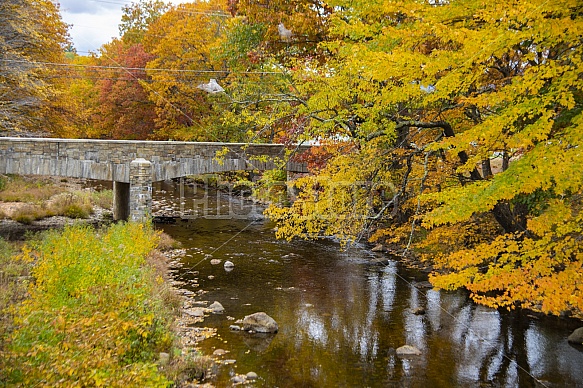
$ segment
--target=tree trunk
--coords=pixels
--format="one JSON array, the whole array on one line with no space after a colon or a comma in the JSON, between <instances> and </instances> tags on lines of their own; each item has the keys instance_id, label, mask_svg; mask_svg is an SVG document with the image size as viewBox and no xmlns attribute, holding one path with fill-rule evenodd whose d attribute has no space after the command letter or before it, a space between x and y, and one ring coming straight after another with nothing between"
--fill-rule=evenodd
<instances>
[{"instance_id":1,"label":"tree trunk","mask_svg":"<svg viewBox=\"0 0 583 388\"><path fill-rule=\"evenodd\" d=\"M492 211L492 213L497 221L505 231L507 233L523 232L526 231L526 225L528 210L527 206L523 204L512 204L506 201L496 203Z\"/></svg>"}]
</instances>

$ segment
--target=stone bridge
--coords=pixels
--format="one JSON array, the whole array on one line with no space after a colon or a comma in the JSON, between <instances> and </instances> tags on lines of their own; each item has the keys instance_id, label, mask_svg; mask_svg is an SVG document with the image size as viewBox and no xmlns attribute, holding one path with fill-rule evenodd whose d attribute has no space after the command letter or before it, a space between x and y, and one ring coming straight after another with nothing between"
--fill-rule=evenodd
<instances>
[{"instance_id":1,"label":"stone bridge","mask_svg":"<svg viewBox=\"0 0 583 388\"><path fill-rule=\"evenodd\" d=\"M277 144L208 143L153 141L105 140L38 138L18 138L6 137L0 139L0 174L60 176L114 181L114 219L141 220L151 214L152 182L192 175L242 170L269 170L277 167L277 161L286 160L286 146ZM305 164L288 161L286 167L289 172L307 172ZM303 152L310 146L301 146L296 151Z\"/></svg>"}]
</instances>

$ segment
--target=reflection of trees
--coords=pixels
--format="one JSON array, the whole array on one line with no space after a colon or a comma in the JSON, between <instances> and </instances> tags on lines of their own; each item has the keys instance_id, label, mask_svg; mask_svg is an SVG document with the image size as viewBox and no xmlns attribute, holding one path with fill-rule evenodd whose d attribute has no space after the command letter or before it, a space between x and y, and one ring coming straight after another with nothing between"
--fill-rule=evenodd
<instances>
[{"instance_id":1,"label":"reflection of trees","mask_svg":"<svg viewBox=\"0 0 583 388\"><path fill-rule=\"evenodd\" d=\"M567 345L563 338L541 323L522 317L517 313L504 313L471 304L464 294L415 289L402 278L394 261L383 267L367 264L363 252L353 251L339 254L332 243L302 243L297 245L271 241L260 236L261 226L247 228L231 241L231 232L243 229L248 224L234 220L198 220L188 228L182 225L183 241L195 234L195 247L219 246L225 241L230 240L214 257L236 257L237 266L233 273L225 274L222 266L207 268L203 271L217 271L228 285L213 291L213 296L223 301L226 308L247 301L255 303L255 297L280 324L280 333L263 342L246 344L257 353L264 352L257 369L266 380L265 386L295 387L407 385L422 386L474 386L483 383L499 386L535 386L535 381L528 373L557 386L572 386L583 380L580 351ZM391 350L405 344L415 345L423 350L423 356L412 359L398 358ZM303 257L286 260L280 259L291 250ZM412 309L425 306L426 315L413 315ZM168 195L178 197L179 192L161 185ZM193 266L203 259L200 255L192 259ZM236 302L228 301L231 296L241 297ZM248 262L242 262L244 256L254 257ZM216 199L212 197L208 202L213 205ZM277 278L272 285L266 281ZM257 256L263 256L266 260L257 260ZM218 284L216 278L209 286ZM268 263L273 258L277 263Z\"/></svg>"}]
</instances>

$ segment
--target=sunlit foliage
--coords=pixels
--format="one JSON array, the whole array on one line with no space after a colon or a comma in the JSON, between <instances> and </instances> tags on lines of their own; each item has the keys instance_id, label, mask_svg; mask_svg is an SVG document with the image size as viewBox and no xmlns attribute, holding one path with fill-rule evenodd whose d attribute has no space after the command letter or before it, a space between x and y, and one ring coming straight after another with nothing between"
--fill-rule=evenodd
<instances>
[{"instance_id":1,"label":"sunlit foliage","mask_svg":"<svg viewBox=\"0 0 583 388\"><path fill-rule=\"evenodd\" d=\"M329 22L333 39L324 44L333 55L324 67L303 72L304 81L313 85L304 110L312 119L309 133L314 137L343 137L359 144L350 161L357 166L363 157L373 166L381 157L395 189L392 198L376 197L385 213L373 237L406 243L412 247L433 228L451 232L452 241L472 230L483 236L463 239L464 245L435 252L436 271L431 281L443 288L468 287L477 301L488 305L512 308L519 305L553 313L567 311L581 315L582 279L580 197L582 193L581 81L582 77L582 7L577 1L492 3L464 0L451 2L383 1L364 2L330 1L335 10ZM329 201L340 207L359 202L345 196L324 196L319 207L311 184L297 203L287 210L286 218L279 218L281 231L304 236L307 228L312 236L331 234L344 238L343 227L355 221L349 218L333 216L333 209L324 205ZM356 215L378 220L378 210L354 205ZM346 181L341 169L326 177L327 186ZM498 228L477 228L484 219L497 221ZM313 211L308 218L302 209L308 207ZM337 156L331 166L347 157ZM327 190L318 185L318 196ZM381 144L374 143L379 138L388 138Z\"/></svg>"}]
</instances>

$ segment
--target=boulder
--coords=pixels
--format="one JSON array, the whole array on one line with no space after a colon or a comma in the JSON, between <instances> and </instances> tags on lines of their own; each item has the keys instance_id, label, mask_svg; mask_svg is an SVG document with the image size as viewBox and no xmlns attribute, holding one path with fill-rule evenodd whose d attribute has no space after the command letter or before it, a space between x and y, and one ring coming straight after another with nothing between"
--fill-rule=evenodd
<instances>
[{"instance_id":1,"label":"boulder","mask_svg":"<svg viewBox=\"0 0 583 388\"><path fill-rule=\"evenodd\" d=\"M568 336L568 342L574 344L583 345L583 326L579 328L574 330L572 334Z\"/></svg>"},{"instance_id":2,"label":"boulder","mask_svg":"<svg viewBox=\"0 0 583 388\"><path fill-rule=\"evenodd\" d=\"M244 317L243 322L243 330L248 331L252 331L260 333L278 333L278 326L275 320L269 316L264 312L259 312Z\"/></svg>"},{"instance_id":3,"label":"boulder","mask_svg":"<svg viewBox=\"0 0 583 388\"><path fill-rule=\"evenodd\" d=\"M224 313L225 310L221 303L218 302L218 301L214 301L208 308L215 314L219 314Z\"/></svg>"},{"instance_id":4,"label":"boulder","mask_svg":"<svg viewBox=\"0 0 583 388\"><path fill-rule=\"evenodd\" d=\"M417 355L421 355L422 353L419 349L413 346L409 345L405 345L396 349L396 354L399 356Z\"/></svg>"}]
</instances>

